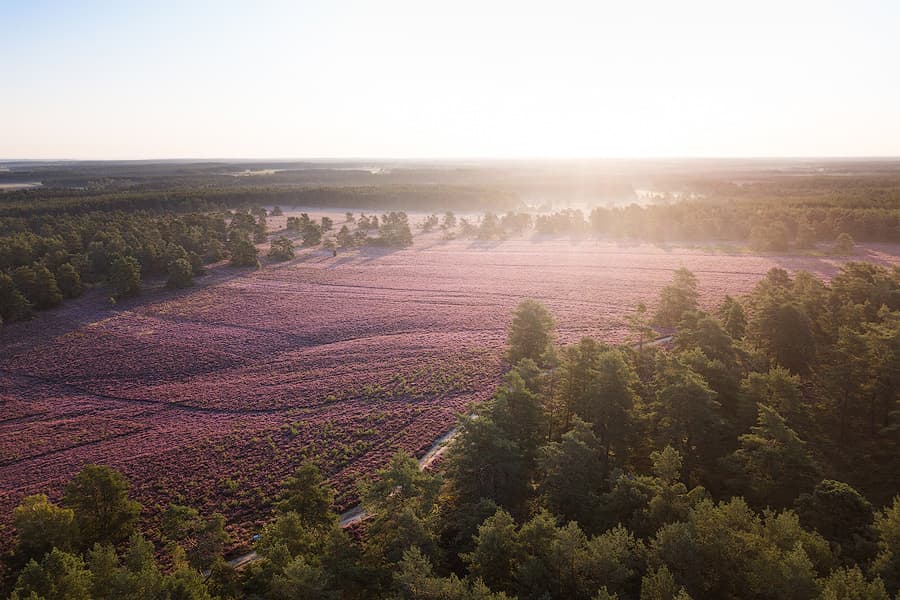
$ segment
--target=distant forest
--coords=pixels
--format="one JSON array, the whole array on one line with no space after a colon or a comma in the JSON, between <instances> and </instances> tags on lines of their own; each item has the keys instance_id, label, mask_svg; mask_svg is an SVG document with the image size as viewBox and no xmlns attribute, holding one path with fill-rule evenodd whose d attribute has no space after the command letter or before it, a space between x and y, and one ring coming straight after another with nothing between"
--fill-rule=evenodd
<instances>
[{"instance_id":1,"label":"distant forest","mask_svg":"<svg viewBox=\"0 0 900 600\"><path fill-rule=\"evenodd\" d=\"M38 214L81 213L100 210L191 212L255 206L310 207L380 210L483 212L542 212L575 209L601 211L595 233L655 241L714 240L745 241L769 228L773 246L782 246L779 239L802 242L831 241L842 232L859 241L900 241L900 161L782 161L688 161L598 161L582 163L426 163L174 162L9 163L0 173L0 184L41 181L42 187L0 193L0 217L30 217Z\"/></svg>"},{"instance_id":2,"label":"distant forest","mask_svg":"<svg viewBox=\"0 0 900 600\"><path fill-rule=\"evenodd\" d=\"M723 161L608 163L580 166L562 163L446 165L409 164L372 166L335 163L188 163L170 162L56 163L11 163L0 170L0 184L40 181L42 186L0 193L0 321L13 321L81 294L86 284L109 283L111 300L139 294L142 278L164 275L170 287L187 287L204 272L204 265L228 258L235 267L259 266L257 244L270 241L265 216L296 207L382 212L356 222L351 211L338 231L330 217L319 223L293 216L267 256L273 261L294 258L294 241L328 250L371 244L408 247L413 237L406 211L432 212L420 226L425 232L440 226L444 237L501 240L510 235L580 236L659 243L735 242L763 252L810 251L825 243L830 251L851 253L855 242L900 242L900 161L803 162Z\"/></svg>"}]
</instances>

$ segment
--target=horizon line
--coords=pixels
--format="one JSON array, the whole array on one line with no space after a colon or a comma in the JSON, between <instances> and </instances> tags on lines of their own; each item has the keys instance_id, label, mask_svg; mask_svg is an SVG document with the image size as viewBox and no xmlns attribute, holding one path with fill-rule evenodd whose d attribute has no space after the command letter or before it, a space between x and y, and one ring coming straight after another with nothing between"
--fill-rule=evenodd
<instances>
[{"instance_id":1,"label":"horizon line","mask_svg":"<svg viewBox=\"0 0 900 600\"><path fill-rule=\"evenodd\" d=\"M635 161L682 160L686 161L709 160L870 160L900 160L900 155L848 155L826 154L820 155L705 155L684 156L667 155L636 157L623 156L521 157L473 156L438 156L420 157L398 156L319 156L299 157L275 156L263 157L217 156L195 157L186 156L127 158L17 157L0 157L0 163L11 162L152 162L179 161L210 162L245 161L299 162L395 161L408 162L452 162L467 161L490 162L561 162L584 161Z\"/></svg>"}]
</instances>

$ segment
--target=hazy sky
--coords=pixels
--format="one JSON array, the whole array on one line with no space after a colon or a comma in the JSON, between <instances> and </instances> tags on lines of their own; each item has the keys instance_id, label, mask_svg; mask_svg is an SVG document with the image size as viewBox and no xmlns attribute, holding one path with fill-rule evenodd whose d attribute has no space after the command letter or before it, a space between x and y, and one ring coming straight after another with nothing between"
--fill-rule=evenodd
<instances>
[{"instance_id":1,"label":"hazy sky","mask_svg":"<svg viewBox=\"0 0 900 600\"><path fill-rule=\"evenodd\" d=\"M545 1L390 0L297 2L158 1L60 2L0 0L0 158L319 157L560 157L900 155L900 1L795 1Z\"/></svg>"}]
</instances>

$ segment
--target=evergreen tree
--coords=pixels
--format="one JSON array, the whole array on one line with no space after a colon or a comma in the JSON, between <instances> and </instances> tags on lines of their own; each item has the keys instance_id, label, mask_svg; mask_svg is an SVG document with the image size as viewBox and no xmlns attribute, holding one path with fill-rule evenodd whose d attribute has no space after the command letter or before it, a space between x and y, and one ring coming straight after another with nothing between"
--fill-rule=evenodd
<instances>
[{"instance_id":1,"label":"evergreen tree","mask_svg":"<svg viewBox=\"0 0 900 600\"><path fill-rule=\"evenodd\" d=\"M429 556L435 559L439 554L437 539L433 523L436 518L436 503L440 482L437 477L420 469L416 460L404 452L399 452L392 457L388 466L378 471L375 478L364 483L361 487L361 495L366 512L373 516L367 530L366 543L367 554L378 563L385 562L389 564L399 562L407 549L415 545Z\"/></svg>"},{"instance_id":2,"label":"evergreen tree","mask_svg":"<svg viewBox=\"0 0 900 600\"><path fill-rule=\"evenodd\" d=\"M859 567L853 567L849 569L838 569L830 573L821 583L822 592L820 596L821 600L891 600L882 581L878 577L869 582Z\"/></svg>"},{"instance_id":3,"label":"evergreen tree","mask_svg":"<svg viewBox=\"0 0 900 600\"><path fill-rule=\"evenodd\" d=\"M39 309L51 308L59 304L63 298L62 294L52 273L44 265L35 265L31 267L25 266L17 268L13 273L13 279L17 288L19 289L32 305Z\"/></svg>"},{"instance_id":4,"label":"evergreen tree","mask_svg":"<svg viewBox=\"0 0 900 600\"><path fill-rule=\"evenodd\" d=\"M56 271L56 281L63 295L67 298L72 298L80 296L83 291L83 285L79 273L70 263L66 262L59 266Z\"/></svg>"},{"instance_id":5,"label":"evergreen tree","mask_svg":"<svg viewBox=\"0 0 900 600\"><path fill-rule=\"evenodd\" d=\"M70 553L76 548L78 536L74 511L60 507L49 501L46 495L39 494L27 497L13 510L13 521L17 534L16 558L23 563L31 559L40 560L54 548Z\"/></svg>"},{"instance_id":6,"label":"evergreen tree","mask_svg":"<svg viewBox=\"0 0 900 600\"><path fill-rule=\"evenodd\" d=\"M870 380L869 370L866 363L867 355L866 339L864 335L848 327L844 326L839 329L838 339L828 351L823 377L833 404L838 423L838 438L841 443L845 442L859 414L858 407L865 397Z\"/></svg>"},{"instance_id":7,"label":"evergreen tree","mask_svg":"<svg viewBox=\"0 0 900 600\"><path fill-rule=\"evenodd\" d=\"M189 261L184 258L179 258L170 263L168 269L168 275L167 286L171 288L181 289L189 287L194 284L193 277L193 269Z\"/></svg>"},{"instance_id":8,"label":"evergreen tree","mask_svg":"<svg viewBox=\"0 0 900 600\"><path fill-rule=\"evenodd\" d=\"M475 550L463 557L471 576L483 580L490 589L505 592L513 592L516 586L514 575L517 564L521 559L521 551L516 524L510 514L504 510L500 509L479 527L475 539Z\"/></svg>"},{"instance_id":9,"label":"evergreen tree","mask_svg":"<svg viewBox=\"0 0 900 600\"><path fill-rule=\"evenodd\" d=\"M779 302L776 296L769 296L763 300L761 305L756 309L750 324L750 336L754 343L767 354L770 359L787 368L793 373L806 374L815 358L816 352L815 338L812 323L804 308L795 302Z\"/></svg>"},{"instance_id":10,"label":"evergreen tree","mask_svg":"<svg viewBox=\"0 0 900 600\"><path fill-rule=\"evenodd\" d=\"M252 242L246 239L240 239L235 242L231 250L231 254L230 265L236 267L259 267L260 265L258 258L258 251Z\"/></svg>"},{"instance_id":11,"label":"evergreen tree","mask_svg":"<svg viewBox=\"0 0 900 600\"><path fill-rule=\"evenodd\" d=\"M683 586L677 584L672 574L666 566L662 565L661 567L655 570L646 572L648 573L642 578L640 600L691 600L690 595L684 590Z\"/></svg>"},{"instance_id":12,"label":"evergreen tree","mask_svg":"<svg viewBox=\"0 0 900 600\"><path fill-rule=\"evenodd\" d=\"M311 464L304 464L297 469L294 474L283 483L281 497L276 505L281 512L295 512L306 526L314 528L324 527L329 528L335 524L337 518L331 509L334 499L334 492L315 465Z\"/></svg>"},{"instance_id":13,"label":"evergreen tree","mask_svg":"<svg viewBox=\"0 0 900 600\"><path fill-rule=\"evenodd\" d=\"M19 576L10 600L33 600L38 598L46 600L91 600L92 576L81 557L54 548L40 563L31 560Z\"/></svg>"},{"instance_id":14,"label":"evergreen tree","mask_svg":"<svg viewBox=\"0 0 900 600\"><path fill-rule=\"evenodd\" d=\"M109 273L109 280L114 290L115 296L118 298L131 297L140 294L141 288L141 269L139 263L134 257L128 256L125 257L119 256L112 263Z\"/></svg>"},{"instance_id":15,"label":"evergreen tree","mask_svg":"<svg viewBox=\"0 0 900 600\"><path fill-rule=\"evenodd\" d=\"M295 255L293 242L287 237L282 236L272 241L269 251L267 255L270 259L278 261L284 261L293 259Z\"/></svg>"},{"instance_id":16,"label":"evergreen tree","mask_svg":"<svg viewBox=\"0 0 900 600\"><path fill-rule=\"evenodd\" d=\"M644 343L652 340L653 334L653 330L650 323L650 319L647 314L647 306L643 303L639 303L634 312L626 318L629 330L637 339L638 350L639 356L642 356Z\"/></svg>"},{"instance_id":17,"label":"evergreen tree","mask_svg":"<svg viewBox=\"0 0 900 600\"><path fill-rule=\"evenodd\" d=\"M875 550L873 523L874 519L874 510L869 501L856 490L846 483L827 479L818 483L810 493L801 494L796 501L796 509L803 524L819 533L826 539L840 546L843 556L864 565L874 556Z\"/></svg>"},{"instance_id":18,"label":"evergreen tree","mask_svg":"<svg viewBox=\"0 0 900 600\"><path fill-rule=\"evenodd\" d=\"M900 592L900 496L896 496L892 503L876 516L874 527L878 536L878 554L871 570L883 579L889 592L893 594Z\"/></svg>"},{"instance_id":19,"label":"evergreen tree","mask_svg":"<svg viewBox=\"0 0 900 600\"><path fill-rule=\"evenodd\" d=\"M83 545L89 547L95 543L117 543L127 538L132 530L141 510L141 505L128 497L129 484L122 474L106 466L98 465L87 465L73 479L66 488L63 505L74 510L76 523L80 532Z\"/></svg>"},{"instance_id":20,"label":"evergreen tree","mask_svg":"<svg viewBox=\"0 0 900 600\"><path fill-rule=\"evenodd\" d=\"M538 488L547 507L566 521L578 521L584 528L592 529L597 520L599 497L607 474L606 470L605 453L590 424L576 418L571 430L564 434L560 442L552 442L542 447L538 470L542 473Z\"/></svg>"},{"instance_id":21,"label":"evergreen tree","mask_svg":"<svg viewBox=\"0 0 900 600\"><path fill-rule=\"evenodd\" d=\"M0 318L6 322L12 321L24 318L30 313L31 305L24 295L19 290L11 277L5 273L0 272Z\"/></svg>"},{"instance_id":22,"label":"evergreen tree","mask_svg":"<svg viewBox=\"0 0 900 600\"><path fill-rule=\"evenodd\" d=\"M761 516L753 512L740 497L729 501L716 504L706 500L692 508L685 522L672 523L661 528L651 541L648 564L667 567L679 585L695 598L760 598L810 600L816 597L818 586L816 579L818 573L827 573L834 562L827 542L816 534L805 531L793 512L776 513L768 512Z\"/></svg>"},{"instance_id":23,"label":"evergreen tree","mask_svg":"<svg viewBox=\"0 0 900 600\"><path fill-rule=\"evenodd\" d=\"M321 225L311 221L301 226L301 235L303 246L314 246L321 243L323 231Z\"/></svg>"},{"instance_id":24,"label":"evergreen tree","mask_svg":"<svg viewBox=\"0 0 900 600\"><path fill-rule=\"evenodd\" d=\"M697 309L698 293L696 276L686 268L682 267L674 273L672 283L661 290L660 295L660 303L654 321L659 327L675 327L685 311Z\"/></svg>"},{"instance_id":25,"label":"evergreen tree","mask_svg":"<svg viewBox=\"0 0 900 600\"><path fill-rule=\"evenodd\" d=\"M342 226L336 235L336 242L339 247L344 248L353 247L351 246L355 245L354 239L347 225L342 225Z\"/></svg>"},{"instance_id":26,"label":"evergreen tree","mask_svg":"<svg viewBox=\"0 0 900 600\"><path fill-rule=\"evenodd\" d=\"M543 438L545 430L542 410L537 395L529 388L523 375L529 377L528 371L538 369L530 359L523 359L507 376L505 386L501 386L496 393L491 406L491 415L495 423L505 432L505 436L517 443L525 463L531 467L535 459L538 446Z\"/></svg>"},{"instance_id":27,"label":"evergreen tree","mask_svg":"<svg viewBox=\"0 0 900 600\"><path fill-rule=\"evenodd\" d=\"M740 302L728 295L726 295L716 314L729 336L735 340L739 340L744 337L747 325L747 318L743 307Z\"/></svg>"},{"instance_id":28,"label":"evergreen tree","mask_svg":"<svg viewBox=\"0 0 900 600\"><path fill-rule=\"evenodd\" d=\"M670 445L678 451L684 459L683 481L691 481L696 475L695 471L703 468L709 468L715 456L719 454L719 431L722 425L719 403L715 400L716 394L701 376L676 359L663 359L656 381L657 394L651 410L659 446Z\"/></svg>"},{"instance_id":29,"label":"evergreen tree","mask_svg":"<svg viewBox=\"0 0 900 600\"><path fill-rule=\"evenodd\" d=\"M605 467L612 463L624 465L627 453L629 438L634 428L635 417L633 412L637 398L634 388L637 384L637 377L621 350L609 349L597 354L595 364L589 374L590 380L584 394L577 395L574 405L574 410L579 416L592 424L599 443L603 450L602 458Z\"/></svg>"},{"instance_id":30,"label":"evergreen tree","mask_svg":"<svg viewBox=\"0 0 900 600\"><path fill-rule=\"evenodd\" d=\"M470 583L460 579L453 572L447 577L440 577L435 574L431 561L415 546L405 552L394 576L395 587L399 590L400 598L407 600L508 600L506 594L493 592L480 580Z\"/></svg>"},{"instance_id":31,"label":"evergreen tree","mask_svg":"<svg viewBox=\"0 0 900 600\"><path fill-rule=\"evenodd\" d=\"M510 511L517 512L526 500L529 486L529 473L517 443L507 437L503 429L496 424L486 411L478 414L478 418L464 418L460 422L452 453L448 456L446 472L454 503L474 505L483 499L490 500Z\"/></svg>"},{"instance_id":32,"label":"evergreen tree","mask_svg":"<svg viewBox=\"0 0 900 600\"><path fill-rule=\"evenodd\" d=\"M754 505L782 508L793 505L795 499L803 492L811 489L819 474L819 469L806 449L806 445L786 423L784 419L774 408L759 404L757 424L751 428L751 432L739 437L739 447L727 460L737 472L737 483L740 489Z\"/></svg>"},{"instance_id":33,"label":"evergreen tree","mask_svg":"<svg viewBox=\"0 0 900 600\"><path fill-rule=\"evenodd\" d=\"M847 232L841 232L836 239L834 249L836 253L844 255L852 254L854 247L854 240Z\"/></svg>"},{"instance_id":34,"label":"evergreen tree","mask_svg":"<svg viewBox=\"0 0 900 600\"><path fill-rule=\"evenodd\" d=\"M803 411L802 397L800 388L801 378L780 366L774 366L764 373L756 372L749 373L746 378L741 381L741 396L744 410L754 409L755 414L758 414L758 405L763 404L771 407L787 418L792 420L800 416Z\"/></svg>"},{"instance_id":35,"label":"evergreen tree","mask_svg":"<svg viewBox=\"0 0 900 600\"><path fill-rule=\"evenodd\" d=\"M554 324L553 318L546 306L537 300L527 299L520 302L515 311L508 335L508 348L507 357L510 363L514 365L523 358L528 358L539 364L542 356L551 342Z\"/></svg>"},{"instance_id":36,"label":"evergreen tree","mask_svg":"<svg viewBox=\"0 0 900 600\"><path fill-rule=\"evenodd\" d=\"M409 224L407 214L401 211L399 212L390 212L382 217L382 221L380 227L380 238L385 245L397 247L406 247L412 245L413 241L412 234ZM377 216L372 218L375 219L375 227L378 228Z\"/></svg>"}]
</instances>

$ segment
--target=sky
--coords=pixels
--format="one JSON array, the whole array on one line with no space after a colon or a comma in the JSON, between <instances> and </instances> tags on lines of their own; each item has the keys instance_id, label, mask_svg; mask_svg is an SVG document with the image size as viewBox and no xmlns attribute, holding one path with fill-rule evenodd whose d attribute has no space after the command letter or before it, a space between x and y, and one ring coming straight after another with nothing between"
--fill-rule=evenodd
<instances>
[{"instance_id":1,"label":"sky","mask_svg":"<svg viewBox=\"0 0 900 600\"><path fill-rule=\"evenodd\" d=\"M811 156L900 156L900 2L862 0L654 1L400 0L246 1L0 1L0 158L140 159L155 158L539 158Z\"/></svg>"}]
</instances>

